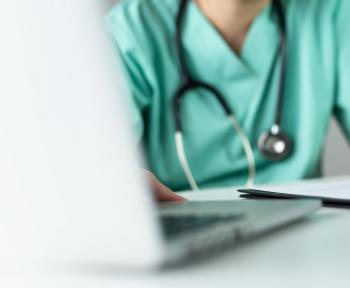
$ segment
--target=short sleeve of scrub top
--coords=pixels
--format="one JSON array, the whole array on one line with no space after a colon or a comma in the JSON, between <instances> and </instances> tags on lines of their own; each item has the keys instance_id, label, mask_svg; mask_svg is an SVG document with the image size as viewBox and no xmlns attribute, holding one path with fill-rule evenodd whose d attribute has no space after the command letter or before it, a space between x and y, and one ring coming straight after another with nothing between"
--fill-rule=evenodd
<instances>
[{"instance_id":1,"label":"short sleeve of scrub top","mask_svg":"<svg viewBox=\"0 0 350 288\"><path fill-rule=\"evenodd\" d=\"M349 27L350 21L346 11L350 11L350 1L343 0L339 5L335 15L335 26L336 24L335 30L337 50L338 57L337 58L337 78L336 97L334 111L339 123L343 129L344 133L346 134L348 139L350 139L350 71L349 67L350 61L350 31Z\"/></svg>"},{"instance_id":2,"label":"short sleeve of scrub top","mask_svg":"<svg viewBox=\"0 0 350 288\"><path fill-rule=\"evenodd\" d=\"M282 129L294 140L294 148L289 158L280 162L271 162L261 155L257 146L259 135L271 127L274 118L281 60L278 54L279 33L277 20L270 4L256 18L250 28L240 55L233 52L218 32L198 8L194 1L190 1L186 14L182 42L191 75L195 78L209 83L218 88L225 97L252 144L257 171L255 182L259 183L288 181L321 176L321 162L325 139L331 117L335 115L349 140L350 138L350 28L350 0L284 0L287 23L287 66L286 85L283 98ZM122 0L107 16L107 26L122 60L132 96L132 111L137 137L143 143L149 167L163 183L175 190L190 189L176 154L174 135L174 123L172 109L172 100L175 92L181 83L181 78L175 46L175 20L180 0ZM187 94L182 103L181 114L186 153L190 167L200 188L243 185L246 181L248 168L242 144L227 120L221 107L208 92L197 90Z\"/></svg>"}]
</instances>

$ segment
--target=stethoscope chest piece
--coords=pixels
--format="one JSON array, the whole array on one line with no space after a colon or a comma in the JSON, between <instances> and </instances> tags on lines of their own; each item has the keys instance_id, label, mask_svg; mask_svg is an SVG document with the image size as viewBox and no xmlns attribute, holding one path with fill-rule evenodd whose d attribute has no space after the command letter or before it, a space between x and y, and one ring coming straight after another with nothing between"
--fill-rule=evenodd
<instances>
[{"instance_id":1,"label":"stethoscope chest piece","mask_svg":"<svg viewBox=\"0 0 350 288\"><path fill-rule=\"evenodd\" d=\"M279 126L274 125L271 129L263 133L259 138L258 143L258 147L262 155L269 160L275 162L284 160L289 157L292 151L293 147L293 143L288 135L280 131Z\"/></svg>"}]
</instances>

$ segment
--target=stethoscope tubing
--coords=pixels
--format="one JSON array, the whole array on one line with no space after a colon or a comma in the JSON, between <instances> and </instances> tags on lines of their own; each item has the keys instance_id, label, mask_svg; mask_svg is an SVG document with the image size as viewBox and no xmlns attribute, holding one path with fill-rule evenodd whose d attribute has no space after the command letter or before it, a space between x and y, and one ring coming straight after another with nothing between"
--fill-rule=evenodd
<instances>
[{"instance_id":1,"label":"stethoscope tubing","mask_svg":"<svg viewBox=\"0 0 350 288\"><path fill-rule=\"evenodd\" d=\"M241 141L248 164L248 176L246 186L253 186L256 173L256 169L254 153L248 137L235 117L233 111L226 100L217 88L205 82L193 79L189 72L186 61L184 51L182 44L182 35L186 8L189 0L181 0L179 10L176 19L176 46L182 79L182 84L175 94L173 100L173 111L175 123L175 142L177 155L182 169L189 184L193 190L198 190L199 188L191 171L186 155L183 138L181 115L181 103L185 95L190 91L197 89L202 89L208 91L215 97L222 107L232 127L239 137ZM282 107L286 73L286 61L287 55L286 48L286 29L284 12L280 0L273 0L273 4L278 16L280 40L279 43L279 53L281 60L280 75L280 79L277 96L276 105L276 111L273 124L270 130L264 133L259 141L259 146L262 145L261 151L271 158L271 160L281 160L288 155L273 155L267 148L265 152L261 139L264 141L271 136L286 142L290 146L291 142L288 136L280 131L280 127L282 120ZM290 151L290 147L288 147L288 154Z\"/></svg>"}]
</instances>

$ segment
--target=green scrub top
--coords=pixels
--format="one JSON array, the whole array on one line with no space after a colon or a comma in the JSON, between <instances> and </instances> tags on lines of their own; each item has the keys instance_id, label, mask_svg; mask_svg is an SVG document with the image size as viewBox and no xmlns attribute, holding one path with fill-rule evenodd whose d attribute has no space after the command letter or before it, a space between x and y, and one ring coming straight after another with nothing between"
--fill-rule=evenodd
<instances>
[{"instance_id":1,"label":"green scrub top","mask_svg":"<svg viewBox=\"0 0 350 288\"><path fill-rule=\"evenodd\" d=\"M192 0L186 12L183 40L185 55L191 74L197 79L208 82L218 88L231 106L238 120L252 144L257 170L255 183L278 182L321 176L322 153L331 116L335 115L349 140L350 138L350 7L350 0L285 0L288 37L287 42L288 53L286 83L284 94L282 129L294 140L294 149L289 159L279 162L272 162L264 158L258 150L257 141L262 132L270 128L274 119L280 71L278 50L279 42L279 28L272 6L268 5L252 23L240 55L235 54L218 32ZM132 111L137 137L143 143L149 167L163 183L176 191L190 188L176 154L172 105L173 96L181 82L181 78L175 46L175 20L180 1L176 0L123 0L107 16L107 25L124 64L132 96ZM195 179L201 188L242 185L246 182L248 166L241 141L230 125L223 110L214 97L205 91L197 90L187 94L182 103L181 113L186 154Z\"/></svg>"}]
</instances>

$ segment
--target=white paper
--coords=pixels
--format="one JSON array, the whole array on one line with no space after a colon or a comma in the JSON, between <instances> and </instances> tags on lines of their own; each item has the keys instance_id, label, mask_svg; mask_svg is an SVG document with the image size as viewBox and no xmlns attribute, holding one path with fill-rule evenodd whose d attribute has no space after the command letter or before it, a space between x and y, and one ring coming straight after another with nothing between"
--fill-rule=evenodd
<instances>
[{"instance_id":1,"label":"white paper","mask_svg":"<svg viewBox=\"0 0 350 288\"><path fill-rule=\"evenodd\" d=\"M342 177L326 179L310 180L305 181L301 182L296 182L291 184L285 185L263 185L255 186L254 189L289 194L304 196L311 196L331 198L345 200L350 200L350 176L346 177Z\"/></svg>"}]
</instances>

